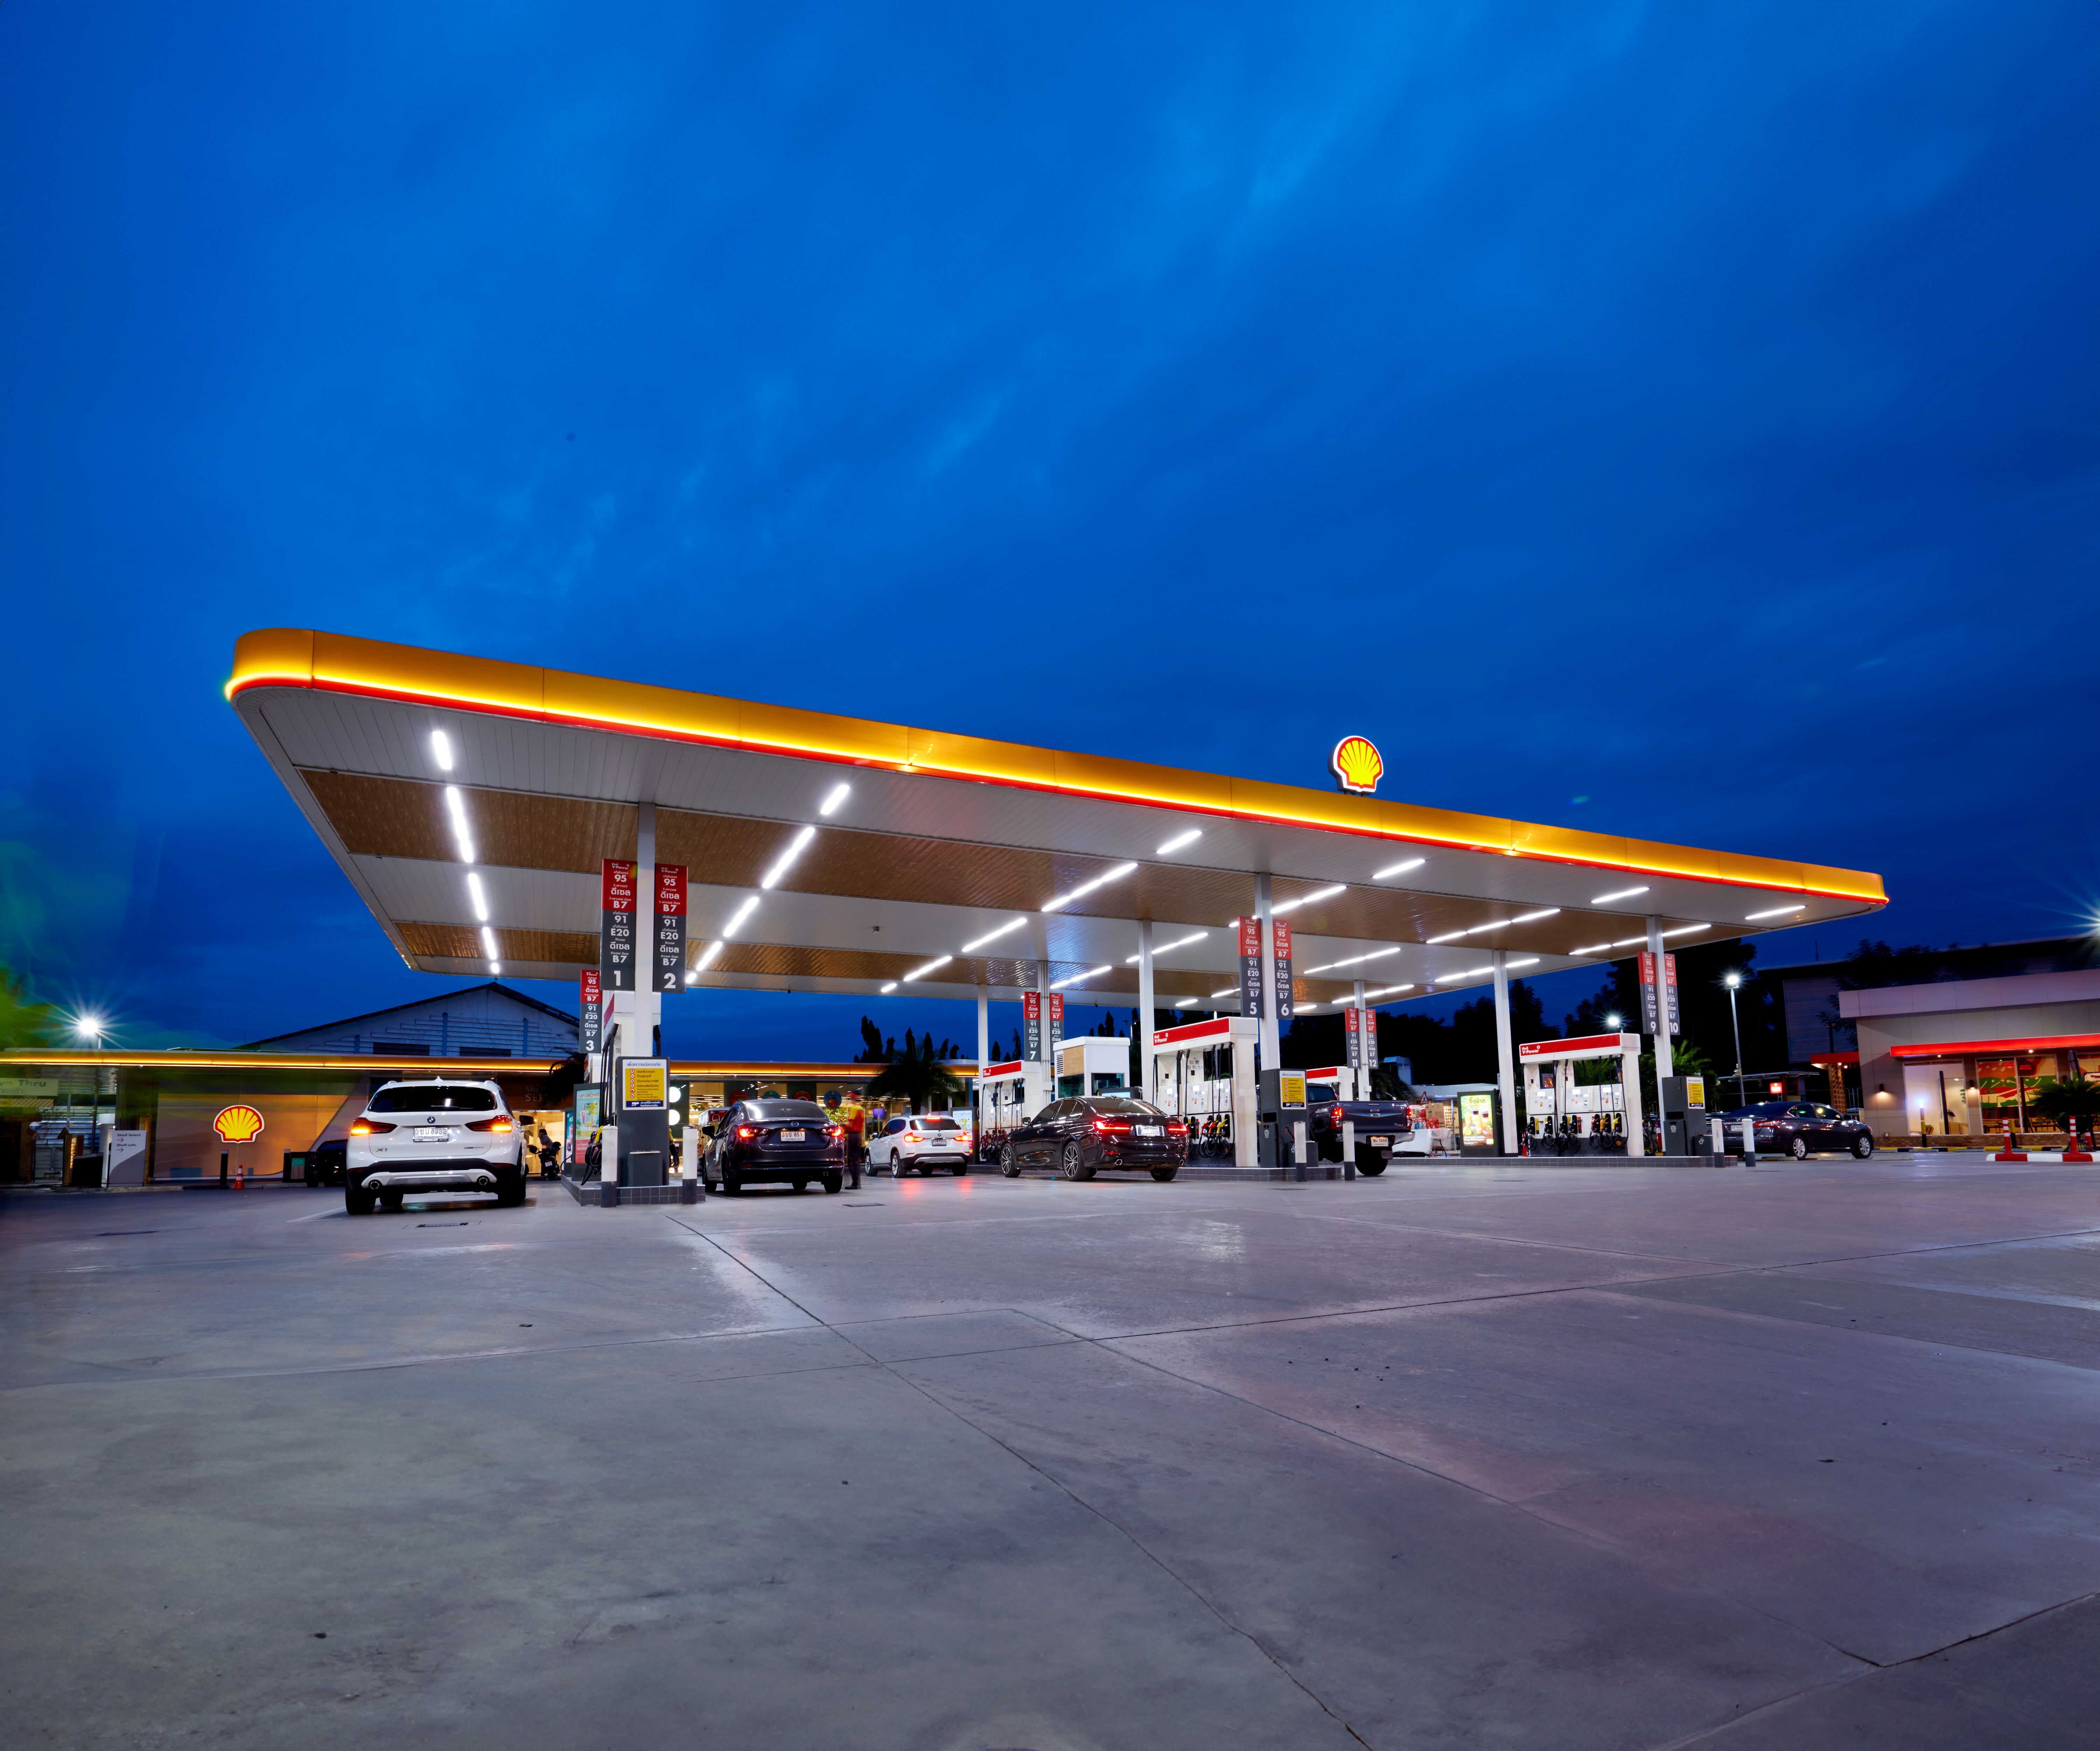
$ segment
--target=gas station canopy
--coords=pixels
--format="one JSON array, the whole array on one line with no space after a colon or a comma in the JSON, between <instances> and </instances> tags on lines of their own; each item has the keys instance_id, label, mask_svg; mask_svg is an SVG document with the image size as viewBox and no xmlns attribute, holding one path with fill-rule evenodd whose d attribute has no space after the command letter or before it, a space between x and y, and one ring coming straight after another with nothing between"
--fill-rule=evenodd
<instances>
[{"instance_id":1,"label":"gas station canopy","mask_svg":"<svg viewBox=\"0 0 2100 1751\"><path fill-rule=\"evenodd\" d=\"M1361 978L1375 1003L1488 981L1490 950L1508 950L1508 970L1536 974L1605 961L1643 946L1651 915L1672 947L1857 915L1886 903L1877 876L1779 859L1710 851L1002 742L302 630L265 629L240 637L226 694L278 775L409 966L439 974L565 979L597 964L602 862L636 856L641 805L654 805L656 861L689 868L689 986L1012 999L1037 987L1037 961L1071 1001L1135 1002L1140 920L1153 923L1158 1007L1232 1012L1238 1006L1234 919L1254 913L1257 874L1270 876L1273 910L1294 925L1299 1008L1345 1000Z\"/></svg>"}]
</instances>

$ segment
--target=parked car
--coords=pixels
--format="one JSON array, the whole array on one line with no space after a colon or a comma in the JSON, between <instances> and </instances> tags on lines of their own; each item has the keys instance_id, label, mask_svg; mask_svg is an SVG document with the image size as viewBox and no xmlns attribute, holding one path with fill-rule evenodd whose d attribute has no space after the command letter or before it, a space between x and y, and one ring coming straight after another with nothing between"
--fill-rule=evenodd
<instances>
[{"instance_id":1,"label":"parked car","mask_svg":"<svg viewBox=\"0 0 2100 1751\"><path fill-rule=\"evenodd\" d=\"M307 1184L320 1186L342 1185L345 1180L347 1150L347 1139L336 1139L316 1144L308 1153Z\"/></svg>"},{"instance_id":2,"label":"parked car","mask_svg":"<svg viewBox=\"0 0 2100 1751\"><path fill-rule=\"evenodd\" d=\"M942 1167L960 1177L967 1173L969 1154L969 1133L953 1118L942 1114L889 1119L867 1145L869 1171L887 1168L894 1178L913 1170L924 1175Z\"/></svg>"},{"instance_id":3,"label":"parked car","mask_svg":"<svg viewBox=\"0 0 2100 1751\"><path fill-rule=\"evenodd\" d=\"M1355 1165L1361 1173L1374 1177L1383 1173L1394 1152L1428 1153L1413 1136L1414 1127L1408 1105L1396 1100L1352 1101L1337 1099L1337 1085L1330 1083L1308 1083L1308 1149L1316 1159L1339 1163L1343 1158L1343 1127L1345 1122L1354 1124Z\"/></svg>"},{"instance_id":4,"label":"parked car","mask_svg":"<svg viewBox=\"0 0 2100 1751\"><path fill-rule=\"evenodd\" d=\"M1054 1167L1067 1180L1090 1180L1099 1169L1143 1169L1162 1183L1173 1180L1188 1156L1189 1127L1149 1102L1127 1096L1098 1095L1053 1100L1026 1123L1008 1132L999 1153L999 1166L1005 1177L1017 1177L1024 1167Z\"/></svg>"},{"instance_id":5,"label":"parked car","mask_svg":"<svg viewBox=\"0 0 2100 1751\"><path fill-rule=\"evenodd\" d=\"M351 1215L370 1214L375 1204L398 1212L408 1193L493 1193L499 1206L521 1205L527 1196L520 1134L500 1087L494 1083L435 1079L386 1083L376 1090L349 1131L344 1183L346 1209Z\"/></svg>"},{"instance_id":6,"label":"parked car","mask_svg":"<svg viewBox=\"0 0 2100 1751\"><path fill-rule=\"evenodd\" d=\"M1754 1147L1801 1159L1812 1153L1844 1150L1863 1160L1871 1157L1876 1147L1873 1133L1863 1121L1849 1118L1830 1105L1795 1100L1775 1100L1759 1103L1718 1115L1724 1124L1724 1142L1729 1149L1740 1148L1742 1120L1751 1119ZM1710 1136L1693 1140L1695 1149L1702 1152L1710 1147Z\"/></svg>"},{"instance_id":7,"label":"parked car","mask_svg":"<svg viewBox=\"0 0 2100 1751\"><path fill-rule=\"evenodd\" d=\"M817 1180L827 1193L839 1193L844 1184L845 1131L813 1100L746 1100L733 1105L717 1121L700 1163L700 1175L708 1189L735 1194L753 1182L788 1183L799 1193Z\"/></svg>"}]
</instances>

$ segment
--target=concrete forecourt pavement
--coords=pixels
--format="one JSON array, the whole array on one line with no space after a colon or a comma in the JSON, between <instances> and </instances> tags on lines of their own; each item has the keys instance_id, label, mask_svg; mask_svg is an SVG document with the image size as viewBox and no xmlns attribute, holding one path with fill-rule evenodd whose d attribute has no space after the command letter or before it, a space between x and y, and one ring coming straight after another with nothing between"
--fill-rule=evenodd
<instances>
[{"instance_id":1,"label":"concrete forecourt pavement","mask_svg":"<svg viewBox=\"0 0 2100 1751\"><path fill-rule=\"evenodd\" d=\"M7 1197L0 1205L5 1302L6 1709L13 1745L723 1747L1214 1750L1217 1747L1884 1748L2092 1746L2100 1731L2100 1171L1893 1157L1710 1171L1452 1164L1309 1186L942 1180L601 1212L544 1185L520 1211L465 1202L353 1220L326 1192Z\"/></svg>"}]
</instances>

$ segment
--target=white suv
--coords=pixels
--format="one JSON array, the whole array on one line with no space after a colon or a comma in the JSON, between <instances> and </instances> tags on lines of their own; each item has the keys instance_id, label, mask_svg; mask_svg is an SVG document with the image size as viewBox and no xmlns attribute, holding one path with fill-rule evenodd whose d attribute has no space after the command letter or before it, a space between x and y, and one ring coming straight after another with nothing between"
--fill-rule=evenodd
<instances>
[{"instance_id":1,"label":"white suv","mask_svg":"<svg viewBox=\"0 0 2100 1751\"><path fill-rule=\"evenodd\" d=\"M348 1136L344 1183L348 1213L370 1214L376 1202L395 1212L410 1193L494 1192L498 1205L521 1205L527 1195L521 1134L496 1083L435 1079L386 1083L373 1093Z\"/></svg>"},{"instance_id":2,"label":"white suv","mask_svg":"<svg viewBox=\"0 0 2100 1751\"><path fill-rule=\"evenodd\" d=\"M959 1177L967 1174L969 1153L969 1135L951 1118L943 1114L891 1118L867 1146L869 1171L873 1171L887 1166L894 1178L915 1169L923 1175L943 1167Z\"/></svg>"}]
</instances>

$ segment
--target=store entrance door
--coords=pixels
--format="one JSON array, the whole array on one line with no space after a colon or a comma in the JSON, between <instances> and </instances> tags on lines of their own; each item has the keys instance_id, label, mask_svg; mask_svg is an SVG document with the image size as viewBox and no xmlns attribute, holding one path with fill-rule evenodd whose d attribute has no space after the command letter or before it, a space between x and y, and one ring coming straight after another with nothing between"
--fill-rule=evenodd
<instances>
[{"instance_id":1,"label":"store entrance door","mask_svg":"<svg viewBox=\"0 0 2100 1751\"><path fill-rule=\"evenodd\" d=\"M1910 1130L1922 1135L1965 1136L1970 1130L1961 1063L1905 1064L1905 1109Z\"/></svg>"}]
</instances>

